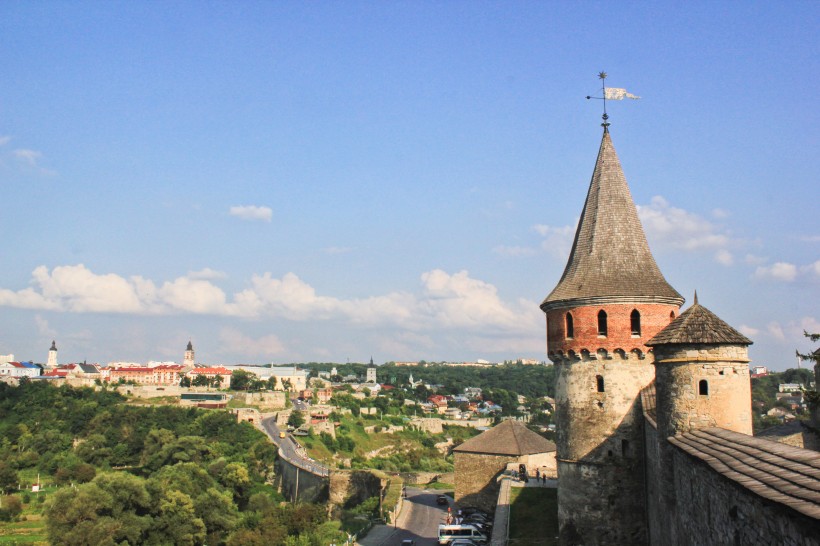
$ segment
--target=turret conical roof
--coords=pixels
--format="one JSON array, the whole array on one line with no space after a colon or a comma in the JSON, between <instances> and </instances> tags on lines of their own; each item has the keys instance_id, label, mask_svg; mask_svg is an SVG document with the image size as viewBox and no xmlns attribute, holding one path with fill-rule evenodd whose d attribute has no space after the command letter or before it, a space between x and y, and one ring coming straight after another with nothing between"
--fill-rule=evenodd
<instances>
[{"instance_id":1,"label":"turret conical roof","mask_svg":"<svg viewBox=\"0 0 820 546\"><path fill-rule=\"evenodd\" d=\"M586 304L625 302L667 303L681 305L685 299L664 279L651 253L622 169L608 131L605 131L568 262L559 283L541 304L543 310Z\"/></svg>"},{"instance_id":2,"label":"turret conical roof","mask_svg":"<svg viewBox=\"0 0 820 546\"><path fill-rule=\"evenodd\" d=\"M708 309L698 303L696 294L694 304L648 341L646 345L651 347L663 345L681 344L685 345L700 344L741 345L746 346L754 343L732 327Z\"/></svg>"}]
</instances>

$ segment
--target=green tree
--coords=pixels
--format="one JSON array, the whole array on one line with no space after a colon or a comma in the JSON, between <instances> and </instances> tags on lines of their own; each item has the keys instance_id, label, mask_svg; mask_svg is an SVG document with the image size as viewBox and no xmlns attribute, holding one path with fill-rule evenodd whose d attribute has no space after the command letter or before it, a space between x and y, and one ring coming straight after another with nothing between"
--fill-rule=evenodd
<instances>
[{"instance_id":1,"label":"green tree","mask_svg":"<svg viewBox=\"0 0 820 546\"><path fill-rule=\"evenodd\" d=\"M288 425L294 428L298 428L305 423L305 418L302 411L293 410L290 415L287 422Z\"/></svg>"},{"instance_id":2,"label":"green tree","mask_svg":"<svg viewBox=\"0 0 820 546\"><path fill-rule=\"evenodd\" d=\"M19 478L15 469L5 461L0 461L0 491L5 492L13 491L17 489L19 482Z\"/></svg>"}]
</instances>

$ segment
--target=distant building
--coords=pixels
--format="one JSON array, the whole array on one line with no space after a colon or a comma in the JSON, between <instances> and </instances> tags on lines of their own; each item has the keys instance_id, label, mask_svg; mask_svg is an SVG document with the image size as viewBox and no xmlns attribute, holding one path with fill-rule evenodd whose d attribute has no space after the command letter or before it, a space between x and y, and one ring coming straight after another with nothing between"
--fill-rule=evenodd
<instances>
[{"instance_id":1,"label":"distant building","mask_svg":"<svg viewBox=\"0 0 820 546\"><path fill-rule=\"evenodd\" d=\"M797 383L785 383L778 385L778 391L781 393L800 392L802 389L802 385Z\"/></svg>"},{"instance_id":2,"label":"distant building","mask_svg":"<svg viewBox=\"0 0 820 546\"><path fill-rule=\"evenodd\" d=\"M224 367L218 366L216 367L203 367L195 368L187 372L187 376L192 380L197 376L204 376L211 380L219 378L221 388L230 388L232 371Z\"/></svg>"},{"instance_id":3,"label":"distant building","mask_svg":"<svg viewBox=\"0 0 820 546\"><path fill-rule=\"evenodd\" d=\"M0 376L17 377L15 378L28 377L37 377L41 375L41 368L38 366L30 362L5 362L0 364Z\"/></svg>"},{"instance_id":4,"label":"distant building","mask_svg":"<svg viewBox=\"0 0 820 546\"><path fill-rule=\"evenodd\" d=\"M56 346L56 342L54 339L50 348L48 352L48 356L46 366L49 369L55 369L58 365L58 351Z\"/></svg>"},{"instance_id":5,"label":"distant building","mask_svg":"<svg viewBox=\"0 0 820 546\"><path fill-rule=\"evenodd\" d=\"M371 356L370 362L366 371L366 382L372 383L376 383L377 379L376 375L377 369L373 361L373 359Z\"/></svg>"},{"instance_id":6,"label":"distant building","mask_svg":"<svg viewBox=\"0 0 820 546\"><path fill-rule=\"evenodd\" d=\"M189 340L184 354L183 363L183 367L188 368L193 368L195 365L195 353L191 341Z\"/></svg>"}]
</instances>

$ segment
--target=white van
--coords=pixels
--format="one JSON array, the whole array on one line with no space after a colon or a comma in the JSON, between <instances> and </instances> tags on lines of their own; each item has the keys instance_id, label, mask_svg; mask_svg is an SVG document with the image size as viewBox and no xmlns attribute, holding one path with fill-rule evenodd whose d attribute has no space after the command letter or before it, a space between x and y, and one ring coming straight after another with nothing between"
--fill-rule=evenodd
<instances>
[{"instance_id":1,"label":"white van","mask_svg":"<svg viewBox=\"0 0 820 546\"><path fill-rule=\"evenodd\" d=\"M488 542L489 538L481 531L474 526L469 524L454 524L452 525L440 524L438 528L438 544L443 546L448 544L455 539L469 539L479 543L483 543Z\"/></svg>"}]
</instances>

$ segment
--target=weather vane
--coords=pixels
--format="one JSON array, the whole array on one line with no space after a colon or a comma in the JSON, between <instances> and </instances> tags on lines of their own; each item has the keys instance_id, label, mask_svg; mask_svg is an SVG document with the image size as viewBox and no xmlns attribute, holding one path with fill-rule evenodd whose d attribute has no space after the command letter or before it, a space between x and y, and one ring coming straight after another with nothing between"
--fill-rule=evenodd
<instances>
[{"instance_id":1,"label":"weather vane","mask_svg":"<svg viewBox=\"0 0 820 546\"><path fill-rule=\"evenodd\" d=\"M606 110L606 103L607 99L612 100L622 100L626 98L633 99L640 99L640 97L626 91L626 89L620 88L606 88L605 81L608 75L605 71L600 71L597 77L601 80L602 90L602 97L586 96L586 99L597 99L603 101L603 113L602 117L603 123L601 124L606 133L610 124L608 121L609 117Z\"/></svg>"}]
</instances>

